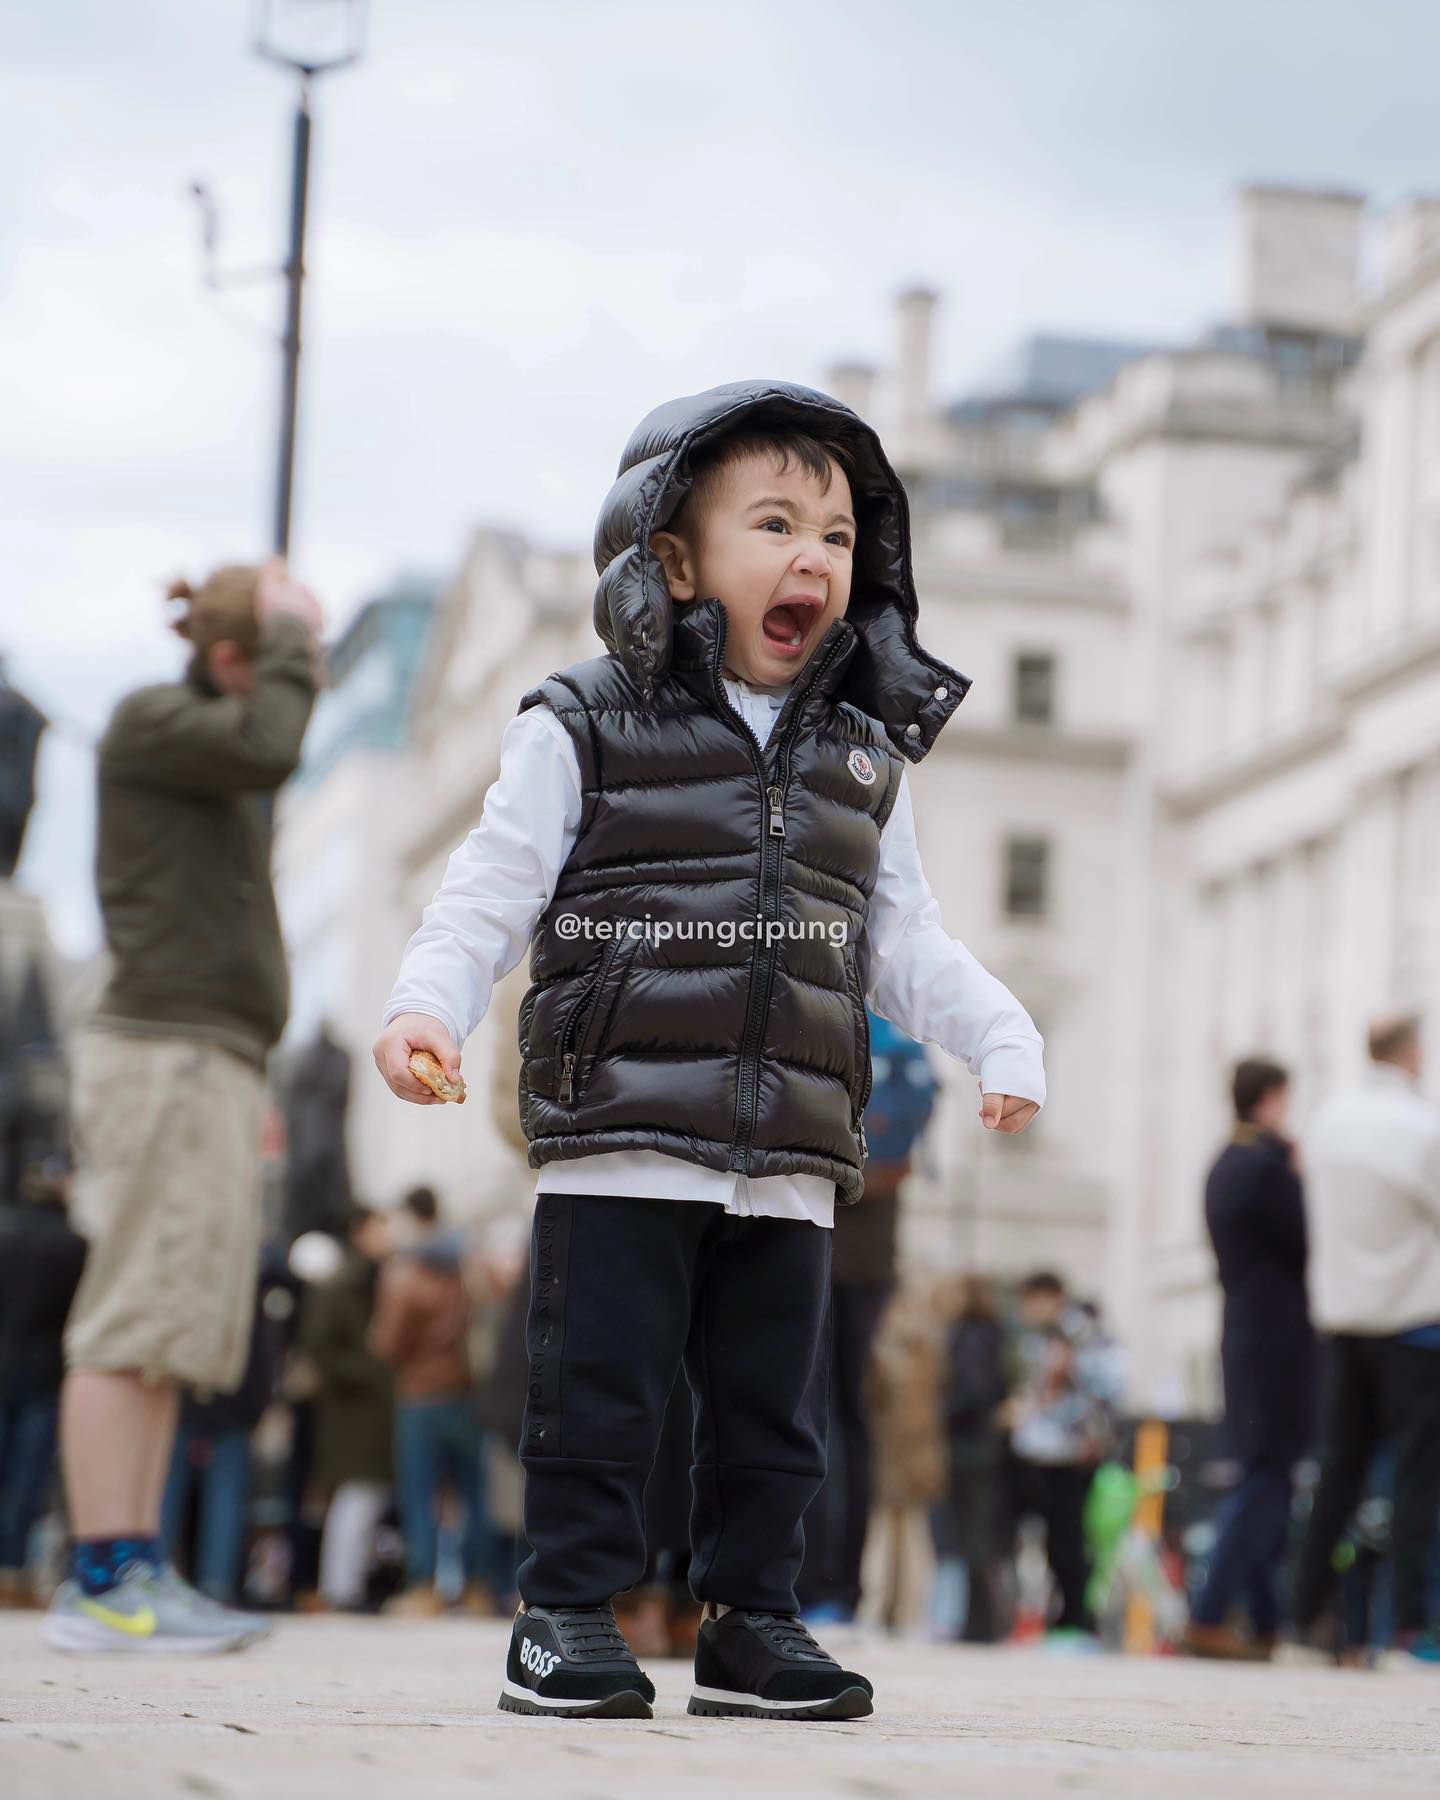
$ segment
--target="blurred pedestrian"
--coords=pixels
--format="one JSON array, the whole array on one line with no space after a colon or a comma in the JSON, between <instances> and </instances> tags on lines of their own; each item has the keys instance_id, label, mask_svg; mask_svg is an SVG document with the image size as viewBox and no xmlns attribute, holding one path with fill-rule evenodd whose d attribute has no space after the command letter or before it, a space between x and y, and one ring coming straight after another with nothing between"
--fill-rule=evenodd
<instances>
[{"instance_id":1,"label":"blurred pedestrian","mask_svg":"<svg viewBox=\"0 0 1440 1800\"><path fill-rule=\"evenodd\" d=\"M252 1475L252 1436L274 1395L279 1366L281 1330L266 1307L266 1295L277 1289L294 1291L279 1242L267 1247L257 1285L249 1350L244 1375L237 1390L202 1400L192 1394L184 1398L162 1509L163 1538L168 1556L176 1561L192 1497L198 1502L198 1518L191 1574L200 1591L222 1604L231 1605L241 1594Z\"/></svg>"},{"instance_id":2,"label":"blurred pedestrian","mask_svg":"<svg viewBox=\"0 0 1440 1800\"><path fill-rule=\"evenodd\" d=\"M447 1486L461 1506L464 1521L461 1553L467 1610L493 1616L497 1601L491 1583L495 1559L489 1529L482 1436L468 1358L470 1300L461 1269L462 1241L442 1230L437 1196L425 1186L406 1194L399 1217L409 1241L382 1269L369 1341L372 1350L394 1370L396 1470L406 1551L406 1591L388 1604L386 1611L415 1616L439 1614L446 1604L435 1588L441 1497Z\"/></svg>"},{"instance_id":3,"label":"blurred pedestrian","mask_svg":"<svg viewBox=\"0 0 1440 1800\"><path fill-rule=\"evenodd\" d=\"M877 1332L865 1383L874 1452L875 1490L867 1559L877 1578L876 1611L879 1621L894 1632L918 1618L934 1562L927 1522L931 1508L944 1492L946 1475L941 1423L942 1353L943 1325L934 1291L924 1286L901 1288L886 1309Z\"/></svg>"},{"instance_id":4,"label":"blurred pedestrian","mask_svg":"<svg viewBox=\"0 0 1440 1800\"><path fill-rule=\"evenodd\" d=\"M1307 1172L1314 1273L1312 1292L1316 1323L1325 1334L1321 1392L1320 1475L1295 1574L1293 1620L1298 1648L1319 1654L1318 1627L1334 1588L1333 1552L1359 1500L1374 1452L1385 1437L1393 1438L1396 1452L1393 1524L1395 1647L1417 1660L1440 1663L1440 1627L1427 1602L1427 1572L1440 1516L1440 1109L1418 1091L1424 1057L1418 1019L1394 1016L1375 1022L1369 1034L1370 1067L1363 1084L1334 1096L1317 1115L1307 1147Z\"/></svg>"},{"instance_id":5,"label":"blurred pedestrian","mask_svg":"<svg viewBox=\"0 0 1440 1800\"><path fill-rule=\"evenodd\" d=\"M29 1539L52 1479L56 1453L59 1397L63 1375L62 1332L85 1262L85 1244L66 1218L69 1171L59 1159L26 1172L20 1205L0 1208L0 1607L30 1605L34 1601L28 1570Z\"/></svg>"},{"instance_id":6,"label":"blurred pedestrian","mask_svg":"<svg viewBox=\"0 0 1440 1800\"><path fill-rule=\"evenodd\" d=\"M831 1275L831 1358L827 1471L821 1489L804 1518L806 1554L796 1592L811 1623L853 1621L860 1602L861 1565L871 1508L871 1439L865 1387L872 1345L883 1313L895 1290L901 1188L912 1167L916 1147L933 1112L939 1088L922 1045L873 1012L868 1014L873 1084L863 1120L869 1149L860 1204L834 1212Z\"/></svg>"},{"instance_id":7,"label":"blurred pedestrian","mask_svg":"<svg viewBox=\"0 0 1440 1800\"><path fill-rule=\"evenodd\" d=\"M948 1477L947 1489L931 1515L938 1563L931 1619L938 1635L989 1644L999 1637L998 1575L1005 1439L1000 1419L1007 1393L1006 1346L993 1283L985 1277L968 1274L955 1283L946 1341L941 1400Z\"/></svg>"},{"instance_id":8,"label":"blurred pedestrian","mask_svg":"<svg viewBox=\"0 0 1440 1800\"><path fill-rule=\"evenodd\" d=\"M160 1503L171 1458L181 1384L223 1393L239 1384L247 1356L261 1229L261 1147L266 1057L287 1019L287 972L270 877L271 796L296 766L314 697L319 605L276 564L221 568L197 589L176 581L169 592L184 607L173 626L194 650L184 680L143 689L121 701L99 745L98 882L113 970L93 1027L76 1044L73 1119L78 1150L76 1221L92 1245L67 1330L62 1446L73 1543L73 1577L58 1592L44 1632L59 1649L229 1649L264 1634L263 1623L203 1601L166 1563L160 1536Z\"/></svg>"},{"instance_id":9,"label":"blurred pedestrian","mask_svg":"<svg viewBox=\"0 0 1440 1800\"><path fill-rule=\"evenodd\" d=\"M1302 1189L1293 1146L1286 1137L1290 1092L1288 1072L1280 1065L1260 1058L1239 1062L1232 1079L1235 1131L1208 1173L1204 1215L1225 1297L1221 1347L1227 1447L1240 1464L1240 1480L1224 1504L1204 1586L1195 1604L1184 1646L1194 1655L1243 1660L1272 1652L1281 1616L1275 1583L1285 1553L1292 1499L1292 1468L1308 1446L1312 1414L1313 1348L1306 1290L1307 1237ZM1253 1639L1245 1641L1228 1622L1231 1607L1245 1601Z\"/></svg>"},{"instance_id":10,"label":"blurred pedestrian","mask_svg":"<svg viewBox=\"0 0 1440 1800\"><path fill-rule=\"evenodd\" d=\"M310 1475L328 1500L320 1557L320 1597L327 1606L343 1610L363 1610L378 1529L392 1494L394 1385L390 1367L372 1350L369 1340L380 1267L390 1249L391 1223L384 1214L360 1206L352 1214L339 1272L307 1289L302 1304L295 1348L315 1369L319 1386L314 1402L314 1454Z\"/></svg>"},{"instance_id":11,"label":"blurred pedestrian","mask_svg":"<svg viewBox=\"0 0 1440 1800\"><path fill-rule=\"evenodd\" d=\"M1021 1282L1018 1297L1020 1327L1017 1342L1020 1385L1006 1407L1011 1431L1011 1490L1013 1518L1037 1517L1045 1526L1047 1560L1061 1599L1055 1629L1068 1633L1089 1633L1094 1629L1085 1598L1091 1569L1084 1534L1085 1501L1096 1469L1113 1440L1115 1409L1123 1389L1117 1358L1094 1313L1073 1302L1061 1277L1050 1271L1038 1271Z\"/></svg>"}]
</instances>

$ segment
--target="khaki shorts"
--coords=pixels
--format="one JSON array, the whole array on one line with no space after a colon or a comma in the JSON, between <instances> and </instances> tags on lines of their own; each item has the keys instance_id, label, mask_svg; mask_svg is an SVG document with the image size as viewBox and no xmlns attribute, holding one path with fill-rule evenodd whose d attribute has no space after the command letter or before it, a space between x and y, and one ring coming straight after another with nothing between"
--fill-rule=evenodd
<instances>
[{"instance_id":1,"label":"khaki shorts","mask_svg":"<svg viewBox=\"0 0 1440 1800\"><path fill-rule=\"evenodd\" d=\"M248 1357L262 1229L261 1136L267 1093L261 1071L228 1050L194 1040L91 1030L78 1039L72 1059L72 1116L77 1155L72 1219L91 1242L86 1267L64 1334L68 1367L133 1372L221 1392L237 1389Z\"/></svg>"}]
</instances>

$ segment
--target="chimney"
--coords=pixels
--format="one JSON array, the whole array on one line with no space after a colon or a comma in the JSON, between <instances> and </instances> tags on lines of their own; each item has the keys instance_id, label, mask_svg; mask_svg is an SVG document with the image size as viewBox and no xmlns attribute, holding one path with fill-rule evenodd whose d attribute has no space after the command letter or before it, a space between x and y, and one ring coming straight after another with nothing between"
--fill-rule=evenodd
<instances>
[{"instance_id":1,"label":"chimney","mask_svg":"<svg viewBox=\"0 0 1440 1800\"><path fill-rule=\"evenodd\" d=\"M1424 262L1440 253L1440 195L1413 196L1392 211L1384 221L1381 248L1381 278L1385 286L1392 286Z\"/></svg>"},{"instance_id":2,"label":"chimney","mask_svg":"<svg viewBox=\"0 0 1440 1800\"><path fill-rule=\"evenodd\" d=\"M1339 335L1353 335L1359 298L1360 236L1365 197L1355 193L1258 184L1241 188L1238 198L1241 238L1241 322Z\"/></svg>"},{"instance_id":3,"label":"chimney","mask_svg":"<svg viewBox=\"0 0 1440 1800\"><path fill-rule=\"evenodd\" d=\"M826 390L866 421L871 421L871 415L876 371L873 365L858 361L832 363L826 374Z\"/></svg>"},{"instance_id":4,"label":"chimney","mask_svg":"<svg viewBox=\"0 0 1440 1800\"><path fill-rule=\"evenodd\" d=\"M910 426L918 425L927 418L931 409L930 383L933 317L939 296L935 291L917 286L903 291L898 297L899 331L898 395L901 423Z\"/></svg>"}]
</instances>

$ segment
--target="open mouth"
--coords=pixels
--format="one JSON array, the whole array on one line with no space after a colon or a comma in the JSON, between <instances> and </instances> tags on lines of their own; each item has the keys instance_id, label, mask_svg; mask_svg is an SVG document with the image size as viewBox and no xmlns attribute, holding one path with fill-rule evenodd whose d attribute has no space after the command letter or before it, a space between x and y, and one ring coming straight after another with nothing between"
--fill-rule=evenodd
<instances>
[{"instance_id":1,"label":"open mouth","mask_svg":"<svg viewBox=\"0 0 1440 1800\"><path fill-rule=\"evenodd\" d=\"M781 655L794 656L802 653L824 609L824 601L817 596L790 596L769 608L762 621L762 632L770 646Z\"/></svg>"}]
</instances>

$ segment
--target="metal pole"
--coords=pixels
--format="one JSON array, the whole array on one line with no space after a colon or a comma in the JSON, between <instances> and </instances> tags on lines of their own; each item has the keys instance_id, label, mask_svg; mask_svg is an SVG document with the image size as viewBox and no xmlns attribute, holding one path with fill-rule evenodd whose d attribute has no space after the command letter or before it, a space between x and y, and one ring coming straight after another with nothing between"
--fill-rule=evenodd
<instances>
[{"instance_id":1,"label":"metal pole","mask_svg":"<svg viewBox=\"0 0 1440 1800\"><path fill-rule=\"evenodd\" d=\"M302 78L294 126L290 245L286 268L287 288L286 328L282 341L282 397L273 548L280 555L288 555L290 541L301 337L305 241L311 130L308 78Z\"/></svg>"}]
</instances>

